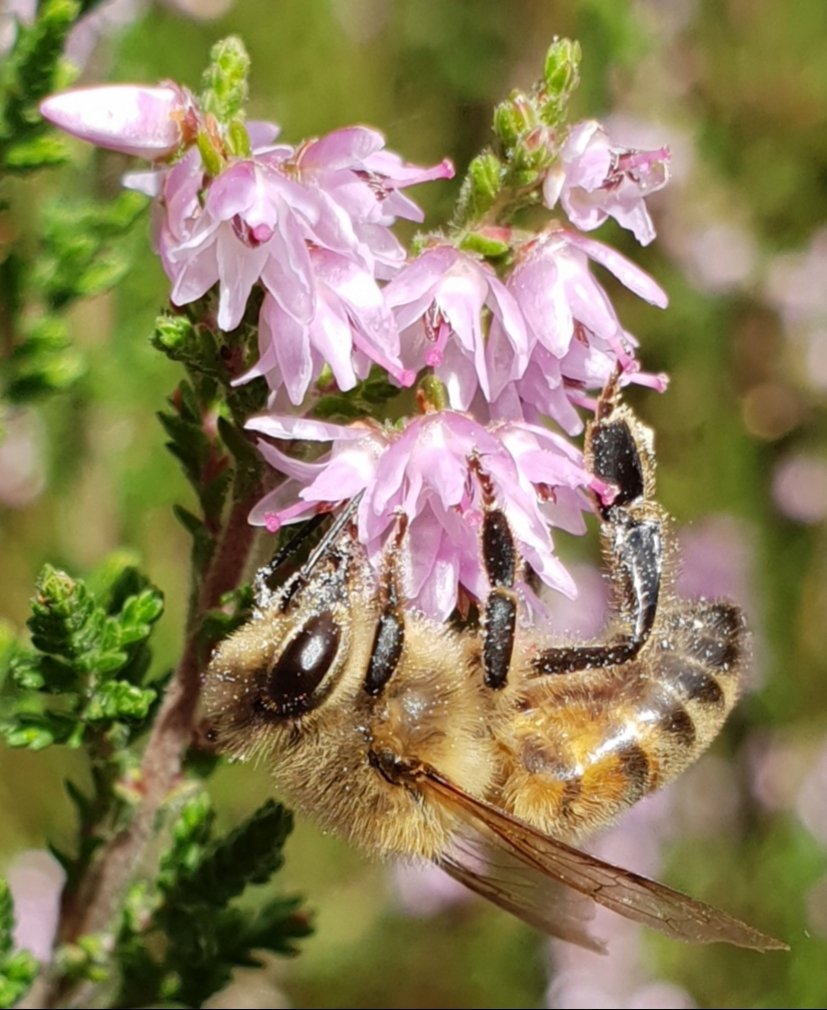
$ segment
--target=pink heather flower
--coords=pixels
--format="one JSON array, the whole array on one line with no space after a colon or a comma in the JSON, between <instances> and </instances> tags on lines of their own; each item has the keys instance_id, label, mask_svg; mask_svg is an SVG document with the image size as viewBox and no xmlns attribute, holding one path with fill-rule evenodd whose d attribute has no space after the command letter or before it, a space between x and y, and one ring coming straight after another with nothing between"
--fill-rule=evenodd
<instances>
[{"instance_id":1,"label":"pink heather flower","mask_svg":"<svg viewBox=\"0 0 827 1010\"><path fill-rule=\"evenodd\" d=\"M218 325L227 332L240 324L252 287L259 281L294 319L307 325L314 315L315 287L307 242L313 239L312 225L323 212L317 196L265 162L255 158L236 161L212 181L205 177L198 151L192 148L180 162L159 174L127 177L126 185L161 198L156 205L154 243L172 285L172 303L183 306L201 297L217 283L219 287ZM261 123L261 132L274 140L277 127Z\"/></svg>"},{"instance_id":2,"label":"pink heather flower","mask_svg":"<svg viewBox=\"0 0 827 1010\"><path fill-rule=\"evenodd\" d=\"M172 82L154 87L124 84L73 89L50 96L41 102L40 111L44 118L67 133L100 147L155 161L167 158L175 153L186 140L194 136L195 110L193 96L186 90Z\"/></svg>"},{"instance_id":3,"label":"pink heather flower","mask_svg":"<svg viewBox=\"0 0 827 1010\"><path fill-rule=\"evenodd\" d=\"M289 478L255 507L249 521L273 530L320 510L328 510L364 491L357 518L359 536L377 573L381 570L382 551L400 512L409 517L404 576L406 596L415 606L436 619L445 620L456 606L460 587L483 599L488 589L480 555L479 535L482 518L481 489L470 462L475 456L491 481L499 507L505 511L522 556L547 585L570 596L576 592L573 581L553 551L550 525L580 534L584 528L582 512L590 507L583 489L607 490L585 470L580 453L561 437L541 427L506 420L483 426L460 412L447 411L417 416L401 430L365 425L346 427L302 418L264 415L252 419L246 427L278 439L299 439L331 443L330 453L313 463L295 460L263 440L258 445L266 460Z\"/></svg>"},{"instance_id":4,"label":"pink heather flower","mask_svg":"<svg viewBox=\"0 0 827 1010\"><path fill-rule=\"evenodd\" d=\"M404 250L389 230L398 215L420 221L423 213L400 190L413 184L454 174L450 161L429 168L405 164L399 156L384 149L384 138L378 132L359 127L337 131L297 147L275 143L279 129L270 123L252 123L249 129L253 156L232 159L215 178L206 174L198 150L193 147L174 165L126 178L125 184L155 198L154 244L172 285L171 300L181 306L203 297L214 285L219 285L218 324L226 332L240 326L253 287L260 282L266 291L260 318L262 359L244 378L265 374L278 390L284 383L291 401L297 404L327 361L343 389L351 388L376 361L403 385L414 380L398 359L399 341L393 317L383 302L377 279L390 277L404 263ZM85 89L54 96L43 103L42 113L66 130L100 145L156 159L168 156L196 136L200 114L190 94L173 85L156 88L125 86Z\"/></svg>"},{"instance_id":5,"label":"pink heather flower","mask_svg":"<svg viewBox=\"0 0 827 1010\"><path fill-rule=\"evenodd\" d=\"M260 318L260 360L240 381L264 374L274 391L284 386L292 403L298 404L325 363L329 364L341 389L350 389L375 361L403 386L415 378L399 361L399 339L393 316L385 305L376 278L390 276L404 260L404 252L389 229L398 214L419 220L422 212L397 189L429 179L448 177L453 171L447 162L430 169L407 165L384 148L381 134L362 128L340 130L298 147L274 143L279 130L271 124L250 124L253 157L232 161L216 178L207 178L195 148L174 166L159 173L130 177L127 184L157 198L154 244L172 284L171 301L180 306L200 298L215 285L219 286L218 325L227 332L240 324L253 286L260 282L265 292Z\"/></svg>"},{"instance_id":6,"label":"pink heather flower","mask_svg":"<svg viewBox=\"0 0 827 1010\"><path fill-rule=\"evenodd\" d=\"M430 367L445 385L451 407L467 411L479 387L486 399L490 399L490 385L485 351L486 339L483 310L487 308L500 325L517 367L524 369L528 360L528 340L520 311L513 296L487 265L451 246L443 245L428 249L399 273L384 290L385 301L393 309L402 339L404 361L415 368Z\"/></svg>"},{"instance_id":7,"label":"pink heather flower","mask_svg":"<svg viewBox=\"0 0 827 1010\"><path fill-rule=\"evenodd\" d=\"M626 379L663 389L667 379L640 372L634 353L635 341L622 327L607 294L589 270L590 259L604 266L635 294L664 309L668 297L652 278L614 249L567 229L553 228L523 247L522 258L505 283L525 320L530 352L524 367L498 319L494 318L485 354L496 410L513 417L524 416L525 405L552 418L572 435L583 427L572 405L590 405L583 390L601 388L619 365Z\"/></svg>"},{"instance_id":8,"label":"pink heather flower","mask_svg":"<svg viewBox=\"0 0 827 1010\"><path fill-rule=\"evenodd\" d=\"M665 148L649 151L613 147L602 126L597 121L591 120L576 124L570 131L560 153L560 161L547 173L543 187L544 203L552 210L560 200L572 224L586 231L594 230L611 215L622 227L630 229L641 244L648 245L656 235L644 201L645 197L664 186L669 178L669 151Z\"/></svg>"},{"instance_id":9,"label":"pink heather flower","mask_svg":"<svg viewBox=\"0 0 827 1010\"><path fill-rule=\"evenodd\" d=\"M384 149L384 137L377 131L362 127L350 127L337 130L319 139L307 142L297 149L295 167L301 181L316 188L332 202L348 249L353 245L351 235L359 242L370 263L376 265L375 274L382 279L390 278L405 261L405 251L389 229L399 217L420 223L425 217L417 204L399 192L403 188L428 181L453 178L453 164L447 158L435 166L425 167L405 163L398 154ZM324 236L327 247L337 251L343 251L332 233Z\"/></svg>"},{"instance_id":10,"label":"pink heather flower","mask_svg":"<svg viewBox=\"0 0 827 1010\"><path fill-rule=\"evenodd\" d=\"M261 357L255 366L235 382L244 382L258 375L264 375L271 389L278 390L283 386L294 406L302 402L311 381L319 376L325 363L329 364L339 389L347 390L366 377L373 362L379 364L401 385L411 385L417 373L403 368L399 360L399 338L393 318L372 275L358 262L327 250L310 249L310 258L316 285L315 313L309 323L291 316L269 293L265 294L259 319L259 342Z\"/></svg>"}]
</instances>

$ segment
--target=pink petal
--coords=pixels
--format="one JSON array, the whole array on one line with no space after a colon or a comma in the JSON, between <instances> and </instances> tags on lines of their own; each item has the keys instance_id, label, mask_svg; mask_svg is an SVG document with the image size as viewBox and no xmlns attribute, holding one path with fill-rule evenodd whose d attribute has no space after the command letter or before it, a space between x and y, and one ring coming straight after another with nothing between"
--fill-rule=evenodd
<instances>
[{"instance_id":1,"label":"pink petal","mask_svg":"<svg viewBox=\"0 0 827 1010\"><path fill-rule=\"evenodd\" d=\"M385 139L380 132L363 127L350 127L336 130L319 139L308 144L300 154L299 161L301 170L323 170L352 167L359 164L370 155L384 147Z\"/></svg>"},{"instance_id":2,"label":"pink petal","mask_svg":"<svg viewBox=\"0 0 827 1010\"><path fill-rule=\"evenodd\" d=\"M341 425L319 421L297 416L262 414L250 418L245 424L245 428L263 433L279 439L298 439L329 442L340 440L356 440L365 436L365 428Z\"/></svg>"},{"instance_id":3,"label":"pink petal","mask_svg":"<svg viewBox=\"0 0 827 1010\"><path fill-rule=\"evenodd\" d=\"M152 160L168 157L180 147L183 139L181 121L189 105L187 93L176 86L156 86L120 84L68 90L51 96L41 102L40 111L45 118L64 131L97 146Z\"/></svg>"},{"instance_id":4,"label":"pink petal","mask_svg":"<svg viewBox=\"0 0 827 1010\"><path fill-rule=\"evenodd\" d=\"M648 302L660 308L666 308L668 304L668 297L661 287L649 275L620 253L601 243L577 233L567 230L565 234L568 241L611 272L630 290Z\"/></svg>"}]
</instances>

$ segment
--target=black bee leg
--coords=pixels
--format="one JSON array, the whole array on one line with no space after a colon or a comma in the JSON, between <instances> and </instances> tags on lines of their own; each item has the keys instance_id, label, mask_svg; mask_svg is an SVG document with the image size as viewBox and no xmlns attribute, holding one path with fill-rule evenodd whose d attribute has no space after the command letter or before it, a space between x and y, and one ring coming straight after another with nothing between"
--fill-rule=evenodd
<instances>
[{"instance_id":1,"label":"black bee leg","mask_svg":"<svg viewBox=\"0 0 827 1010\"><path fill-rule=\"evenodd\" d=\"M481 487L484 507L482 534L482 552L484 565L491 588L485 602L483 618L483 663L485 684L494 689L500 689L506 684L514 646L518 601L513 589L518 561L518 556L510 527L504 513L495 506L495 498L490 479L481 468L475 456L470 461Z\"/></svg>"},{"instance_id":2,"label":"black bee leg","mask_svg":"<svg viewBox=\"0 0 827 1010\"><path fill-rule=\"evenodd\" d=\"M546 650L536 657L534 664L537 674L557 674L621 664L634 658L648 639L656 617L664 563L663 535L666 515L654 500L654 460L651 447L651 434L627 408L617 405L611 395L601 399L597 415L587 432L587 457L591 470L597 477L616 488L615 499L608 505L598 502L604 546L612 572L620 622L629 628L627 633L604 645L570 647Z\"/></svg>"},{"instance_id":3,"label":"black bee leg","mask_svg":"<svg viewBox=\"0 0 827 1010\"><path fill-rule=\"evenodd\" d=\"M364 691L373 696L379 694L395 672L403 651L405 630L398 571L398 563L401 544L407 529L407 516L401 513L397 516L395 536L392 543L386 551L384 561L384 574L380 588L381 609L371 653L370 663L363 684Z\"/></svg>"}]
</instances>

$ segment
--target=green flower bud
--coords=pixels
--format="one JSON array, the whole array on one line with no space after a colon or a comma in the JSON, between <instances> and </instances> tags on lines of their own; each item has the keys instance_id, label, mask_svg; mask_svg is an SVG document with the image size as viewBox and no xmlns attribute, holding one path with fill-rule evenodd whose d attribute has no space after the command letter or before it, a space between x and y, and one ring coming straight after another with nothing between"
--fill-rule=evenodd
<instances>
[{"instance_id":1,"label":"green flower bud","mask_svg":"<svg viewBox=\"0 0 827 1010\"><path fill-rule=\"evenodd\" d=\"M507 100L498 104L495 109L493 127L495 133L505 150L509 151L515 147L523 136L537 125L538 121L537 114L533 100L524 93L515 91Z\"/></svg>"},{"instance_id":2,"label":"green flower bud","mask_svg":"<svg viewBox=\"0 0 827 1010\"><path fill-rule=\"evenodd\" d=\"M252 154L252 149L249 135L243 122L239 119L234 119L228 126L226 137L227 145L231 154L238 157L248 157Z\"/></svg>"},{"instance_id":3,"label":"green flower bud","mask_svg":"<svg viewBox=\"0 0 827 1010\"><path fill-rule=\"evenodd\" d=\"M475 253L486 258L498 258L507 254L510 249L509 242L478 232L471 232L464 236L459 247L464 251Z\"/></svg>"},{"instance_id":4,"label":"green flower bud","mask_svg":"<svg viewBox=\"0 0 827 1010\"><path fill-rule=\"evenodd\" d=\"M185 316L158 316L152 338L153 346L162 351L174 360L179 360L185 351L189 349L195 337L193 325Z\"/></svg>"},{"instance_id":5,"label":"green flower bud","mask_svg":"<svg viewBox=\"0 0 827 1010\"><path fill-rule=\"evenodd\" d=\"M211 62L203 77L202 109L206 112L212 113L221 124L226 124L237 118L243 117L248 98L248 85L247 81L250 63L249 56L240 38L231 36L218 42L211 50Z\"/></svg>"},{"instance_id":6,"label":"green flower bud","mask_svg":"<svg viewBox=\"0 0 827 1010\"><path fill-rule=\"evenodd\" d=\"M207 174L214 177L219 175L223 169L224 165L223 154L216 149L210 136L206 131L201 130L198 134L196 142Z\"/></svg>"},{"instance_id":7,"label":"green flower bud","mask_svg":"<svg viewBox=\"0 0 827 1010\"><path fill-rule=\"evenodd\" d=\"M570 96L579 83L579 65L581 57L580 43L566 39L555 39L547 53L544 68L544 85L540 113L543 120L547 125L555 125L564 119L567 104Z\"/></svg>"},{"instance_id":8,"label":"green flower bud","mask_svg":"<svg viewBox=\"0 0 827 1010\"><path fill-rule=\"evenodd\" d=\"M469 165L468 175L471 181L472 196L475 206L482 209L486 208L494 202L502 187L502 164L497 156L489 151L476 156Z\"/></svg>"}]
</instances>

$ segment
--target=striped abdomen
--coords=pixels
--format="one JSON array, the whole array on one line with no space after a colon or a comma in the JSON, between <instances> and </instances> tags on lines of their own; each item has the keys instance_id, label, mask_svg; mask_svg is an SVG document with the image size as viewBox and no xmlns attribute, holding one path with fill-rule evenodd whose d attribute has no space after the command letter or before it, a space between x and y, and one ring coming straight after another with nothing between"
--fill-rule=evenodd
<instances>
[{"instance_id":1,"label":"striped abdomen","mask_svg":"<svg viewBox=\"0 0 827 1010\"><path fill-rule=\"evenodd\" d=\"M503 774L498 801L507 809L556 837L571 839L612 821L622 810L675 777L706 749L722 726L737 697L748 648L748 638L741 612L729 603L669 601L661 609L656 629L636 660L610 668L531 679L522 711L502 735Z\"/></svg>"}]
</instances>

